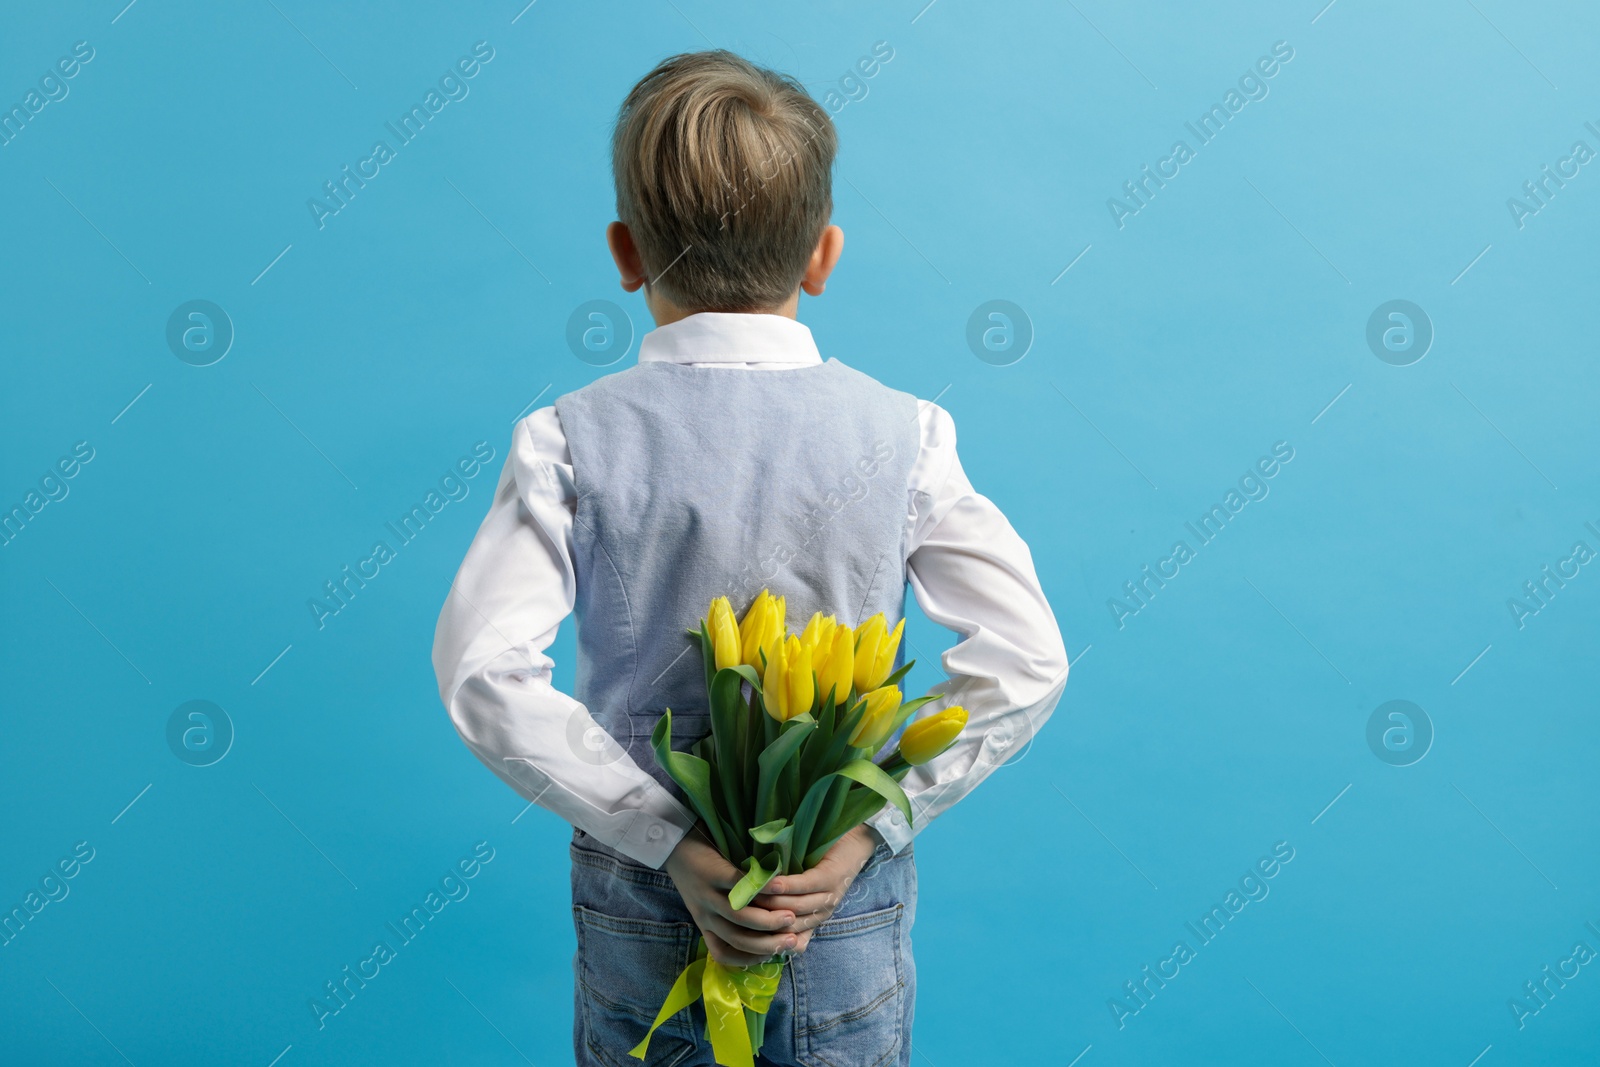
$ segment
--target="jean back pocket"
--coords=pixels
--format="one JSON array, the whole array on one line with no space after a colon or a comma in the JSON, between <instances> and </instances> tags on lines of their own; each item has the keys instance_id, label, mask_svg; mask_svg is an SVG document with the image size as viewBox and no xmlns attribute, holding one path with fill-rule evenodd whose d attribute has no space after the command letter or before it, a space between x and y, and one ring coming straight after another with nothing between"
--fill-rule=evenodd
<instances>
[{"instance_id":1,"label":"jean back pocket","mask_svg":"<svg viewBox=\"0 0 1600 1067\"><path fill-rule=\"evenodd\" d=\"M578 945L576 968L580 1042L599 1062L620 1067L640 1067L641 1062L627 1053L643 1038L673 983L692 959L699 935L693 924L615 917L576 904L573 909ZM693 1052L692 1011L682 1011L665 1022L652 1037L647 1058L642 1062L649 1067L671 1067Z\"/></svg>"},{"instance_id":2,"label":"jean back pocket","mask_svg":"<svg viewBox=\"0 0 1600 1067\"><path fill-rule=\"evenodd\" d=\"M818 927L805 953L791 961L796 993L797 1051L809 1067L872 1067L895 1062L904 1040L906 985L904 951L904 904L898 903L883 909L828 921Z\"/></svg>"}]
</instances>

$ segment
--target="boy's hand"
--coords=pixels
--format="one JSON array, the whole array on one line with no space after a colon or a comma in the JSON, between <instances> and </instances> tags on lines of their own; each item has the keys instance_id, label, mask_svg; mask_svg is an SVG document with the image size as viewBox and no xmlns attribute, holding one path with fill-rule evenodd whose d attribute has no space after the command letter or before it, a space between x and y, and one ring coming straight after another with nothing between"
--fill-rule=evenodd
<instances>
[{"instance_id":1,"label":"boy's hand","mask_svg":"<svg viewBox=\"0 0 1600 1067\"><path fill-rule=\"evenodd\" d=\"M876 848L877 839L865 825L860 825L841 837L816 866L799 874L776 876L752 902L753 907L792 914L796 917L789 928L798 934L797 944L790 950L793 955L805 951L816 927L829 919Z\"/></svg>"},{"instance_id":2,"label":"boy's hand","mask_svg":"<svg viewBox=\"0 0 1600 1067\"><path fill-rule=\"evenodd\" d=\"M763 962L781 951L803 948L802 936L809 941L809 932L801 935L793 930L797 915L790 908L752 905L735 911L729 903L728 892L744 875L696 832L685 835L663 865L705 939L710 957L727 966L747 966Z\"/></svg>"}]
</instances>

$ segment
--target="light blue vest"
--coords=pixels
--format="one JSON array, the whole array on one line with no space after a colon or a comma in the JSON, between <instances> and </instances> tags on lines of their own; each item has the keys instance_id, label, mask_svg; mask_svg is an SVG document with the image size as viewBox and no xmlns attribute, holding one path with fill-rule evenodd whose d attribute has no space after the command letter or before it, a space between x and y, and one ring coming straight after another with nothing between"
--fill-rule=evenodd
<instances>
[{"instance_id":1,"label":"light blue vest","mask_svg":"<svg viewBox=\"0 0 1600 1067\"><path fill-rule=\"evenodd\" d=\"M708 732L704 673L698 641L690 637L714 595L728 595L739 617L764 587L786 597L788 624L797 633L815 610L852 625L881 610L892 628L903 613L906 578L903 549L909 475L920 441L915 398L832 359L800 369L757 371L647 361L558 398L554 404L570 448L578 494L575 525L577 656L574 695L638 763L681 799L682 794L657 765L648 741L664 707L673 709L674 748L683 748Z\"/></svg>"}]
</instances>

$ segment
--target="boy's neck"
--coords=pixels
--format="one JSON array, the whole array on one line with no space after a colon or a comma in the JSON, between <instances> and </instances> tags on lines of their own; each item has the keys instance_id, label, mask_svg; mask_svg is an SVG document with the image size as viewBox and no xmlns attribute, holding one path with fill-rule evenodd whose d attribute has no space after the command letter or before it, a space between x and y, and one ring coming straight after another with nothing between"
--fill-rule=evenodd
<instances>
[{"instance_id":1,"label":"boy's neck","mask_svg":"<svg viewBox=\"0 0 1600 1067\"><path fill-rule=\"evenodd\" d=\"M646 292L646 303L658 328L677 322L701 311L681 308L650 292L647 287ZM745 312L751 314L773 314L796 320L799 300L799 289L782 305L776 308Z\"/></svg>"}]
</instances>

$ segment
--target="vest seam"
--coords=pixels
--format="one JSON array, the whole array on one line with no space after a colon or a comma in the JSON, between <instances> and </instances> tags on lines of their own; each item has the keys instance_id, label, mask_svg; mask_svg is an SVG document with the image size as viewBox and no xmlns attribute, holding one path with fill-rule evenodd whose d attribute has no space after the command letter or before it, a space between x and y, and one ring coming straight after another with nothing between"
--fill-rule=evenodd
<instances>
[{"instance_id":1,"label":"vest seam","mask_svg":"<svg viewBox=\"0 0 1600 1067\"><path fill-rule=\"evenodd\" d=\"M854 617L858 624L862 621L863 613L876 587L877 576L881 571L884 560L888 553L880 553L872 574L863 593L863 596Z\"/></svg>"},{"instance_id":2,"label":"vest seam","mask_svg":"<svg viewBox=\"0 0 1600 1067\"><path fill-rule=\"evenodd\" d=\"M631 717L634 707L633 697L636 686L640 658L638 640L632 616L631 603L621 573L599 535L592 526L582 520L575 512L574 517L575 523L582 525L592 538L594 544L605 556L607 564L612 570L621 593L629 634L630 655L633 662L626 702L625 714Z\"/></svg>"}]
</instances>

